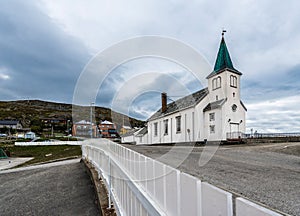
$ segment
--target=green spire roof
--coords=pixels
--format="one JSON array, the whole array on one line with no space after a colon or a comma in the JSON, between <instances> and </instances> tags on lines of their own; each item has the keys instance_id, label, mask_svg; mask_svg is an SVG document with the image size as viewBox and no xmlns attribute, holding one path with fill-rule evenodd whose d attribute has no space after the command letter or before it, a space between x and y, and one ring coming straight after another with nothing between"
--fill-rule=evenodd
<instances>
[{"instance_id":1,"label":"green spire roof","mask_svg":"<svg viewBox=\"0 0 300 216\"><path fill-rule=\"evenodd\" d=\"M214 68L213 72L210 74L209 74L207 78L209 78L224 71L225 69L230 71L239 75L241 75L243 74L234 68L228 51L224 38L224 32L223 30L222 37L218 53Z\"/></svg>"},{"instance_id":2,"label":"green spire roof","mask_svg":"<svg viewBox=\"0 0 300 216\"><path fill-rule=\"evenodd\" d=\"M219 49L217 57L214 68L214 72L217 72L221 70L226 68L234 70L236 69L233 66L228 50L223 36L222 38Z\"/></svg>"}]
</instances>

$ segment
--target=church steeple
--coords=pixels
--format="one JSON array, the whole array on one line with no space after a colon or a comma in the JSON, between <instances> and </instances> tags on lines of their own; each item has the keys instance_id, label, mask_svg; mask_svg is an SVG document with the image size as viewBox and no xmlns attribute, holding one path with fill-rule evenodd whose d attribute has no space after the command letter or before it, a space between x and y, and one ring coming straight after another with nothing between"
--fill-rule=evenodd
<instances>
[{"instance_id":1,"label":"church steeple","mask_svg":"<svg viewBox=\"0 0 300 216\"><path fill-rule=\"evenodd\" d=\"M224 35L223 33L218 53L214 68L214 72L218 72L220 70L227 68L234 70L236 69L233 66L228 50L225 42Z\"/></svg>"},{"instance_id":2,"label":"church steeple","mask_svg":"<svg viewBox=\"0 0 300 216\"><path fill-rule=\"evenodd\" d=\"M208 76L208 78L216 74L220 73L226 69L234 73L241 75L241 73L233 67L233 66L228 49L227 48L224 37L224 32L227 32L223 30L222 35L222 37L218 52L213 72Z\"/></svg>"}]
</instances>

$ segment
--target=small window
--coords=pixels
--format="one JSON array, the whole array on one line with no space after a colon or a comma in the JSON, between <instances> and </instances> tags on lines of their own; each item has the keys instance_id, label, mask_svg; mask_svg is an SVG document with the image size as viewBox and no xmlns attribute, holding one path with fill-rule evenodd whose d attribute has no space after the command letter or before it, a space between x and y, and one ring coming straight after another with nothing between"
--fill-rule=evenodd
<instances>
[{"instance_id":1,"label":"small window","mask_svg":"<svg viewBox=\"0 0 300 216\"><path fill-rule=\"evenodd\" d=\"M218 77L213 79L212 82L212 89L214 90L220 88L221 88L221 78L219 75Z\"/></svg>"},{"instance_id":2,"label":"small window","mask_svg":"<svg viewBox=\"0 0 300 216\"><path fill-rule=\"evenodd\" d=\"M221 77L217 77L217 88L221 88Z\"/></svg>"},{"instance_id":3,"label":"small window","mask_svg":"<svg viewBox=\"0 0 300 216\"><path fill-rule=\"evenodd\" d=\"M234 104L232 106L232 111L235 112L236 112L237 108L237 106L238 105Z\"/></svg>"},{"instance_id":4,"label":"small window","mask_svg":"<svg viewBox=\"0 0 300 216\"><path fill-rule=\"evenodd\" d=\"M168 119L163 121L164 125L164 135L168 135Z\"/></svg>"},{"instance_id":5,"label":"small window","mask_svg":"<svg viewBox=\"0 0 300 216\"><path fill-rule=\"evenodd\" d=\"M213 79L212 82L212 89L215 90L216 88L216 79Z\"/></svg>"},{"instance_id":6,"label":"small window","mask_svg":"<svg viewBox=\"0 0 300 216\"><path fill-rule=\"evenodd\" d=\"M218 94L216 97L216 102L218 99Z\"/></svg>"},{"instance_id":7,"label":"small window","mask_svg":"<svg viewBox=\"0 0 300 216\"><path fill-rule=\"evenodd\" d=\"M237 77L232 75L230 77L230 86L236 88L237 88Z\"/></svg>"},{"instance_id":8,"label":"small window","mask_svg":"<svg viewBox=\"0 0 300 216\"><path fill-rule=\"evenodd\" d=\"M210 133L213 134L215 133L215 125L210 125Z\"/></svg>"},{"instance_id":9,"label":"small window","mask_svg":"<svg viewBox=\"0 0 300 216\"><path fill-rule=\"evenodd\" d=\"M233 97L235 97L235 93L233 93Z\"/></svg>"},{"instance_id":10,"label":"small window","mask_svg":"<svg viewBox=\"0 0 300 216\"><path fill-rule=\"evenodd\" d=\"M176 132L179 133L181 132L181 116L177 116L176 119Z\"/></svg>"},{"instance_id":11,"label":"small window","mask_svg":"<svg viewBox=\"0 0 300 216\"><path fill-rule=\"evenodd\" d=\"M210 113L209 116L209 121L215 121L215 113Z\"/></svg>"},{"instance_id":12,"label":"small window","mask_svg":"<svg viewBox=\"0 0 300 216\"><path fill-rule=\"evenodd\" d=\"M158 122L154 123L154 136L157 136L158 134L158 123L156 123Z\"/></svg>"}]
</instances>

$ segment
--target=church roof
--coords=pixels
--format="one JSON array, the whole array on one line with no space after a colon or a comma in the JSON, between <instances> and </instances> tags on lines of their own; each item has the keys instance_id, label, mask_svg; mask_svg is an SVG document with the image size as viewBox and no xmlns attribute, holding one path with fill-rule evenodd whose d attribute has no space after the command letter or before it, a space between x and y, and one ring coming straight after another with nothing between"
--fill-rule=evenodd
<instances>
[{"instance_id":1,"label":"church roof","mask_svg":"<svg viewBox=\"0 0 300 216\"><path fill-rule=\"evenodd\" d=\"M109 121L105 120L101 122L101 124L112 125L113 125L113 123Z\"/></svg>"},{"instance_id":2,"label":"church roof","mask_svg":"<svg viewBox=\"0 0 300 216\"><path fill-rule=\"evenodd\" d=\"M203 110L203 112L209 111L215 109L219 108L225 103L227 99L220 99L222 100L215 101L211 103L208 104Z\"/></svg>"},{"instance_id":3,"label":"church roof","mask_svg":"<svg viewBox=\"0 0 300 216\"><path fill-rule=\"evenodd\" d=\"M241 75L243 74L234 68L231 60L230 55L225 42L224 36L222 36L222 37L219 49L213 71L207 78L209 78L226 70L230 71L237 74Z\"/></svg>"},{"instance_id":4,"label":"church roof","mask_svg":"<svg viewBox=\"0 0 300 216\"><path fill-rule=\"evenodd\" d=\"M197 104L203 99L205 98L205 97L208 93L208 89L206 88L203 89L198 91L194 93L179 99L171 103L167 104L167 110L164 112L160 111L162 110L160 109L149 118L148 121L153 120L166 115L171 114L178 111L191 107Z\"/></svg>"}]
</instances>

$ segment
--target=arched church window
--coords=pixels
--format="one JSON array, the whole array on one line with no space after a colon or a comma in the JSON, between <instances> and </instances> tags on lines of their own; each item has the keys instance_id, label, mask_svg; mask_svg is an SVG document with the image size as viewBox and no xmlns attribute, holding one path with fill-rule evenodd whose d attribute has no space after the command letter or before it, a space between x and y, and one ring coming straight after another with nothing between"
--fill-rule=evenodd
<instances>
[{"instance_id":1,"label":"arched church window","mask_svg":"<svg viewBox=\"0 0 300 216\"><path fill-rule=\"evenodd\" d=\"M218 77L213 79L212 82L212 89L214 90L220 88L221 88L221 78L219 75Z\"/></svg>"},{"instance_id":2,"label":"arched church window","mask_svg":"<svg viewBox=\"0 0 300 216\"><path fill-rule=\"evenodd\" d=\"M230 86L233 87L237 88L237 77L232 75L230 77Z\"/></svg>"},{"instance_id":3,"label":"arched church window","mask_svg":"<svg viewBox=\"0 0 300 216\"><path fill-rule=\"evenodd\" d=\"M221 77L217 77L217 88L221 88Z\"/></svg>"},{"instance_id":4,"label":"arched church window","mask_svg":"<svg viewBox=\"0 0 300 216\"><path fill-rule=\"evenodd\" d=\"M215 77L212 81L212 88L213 90L216 89L216 81Z\"/></svg>"}]
</instances>

